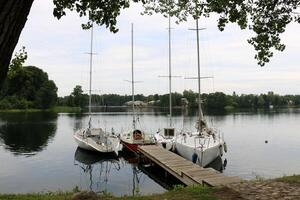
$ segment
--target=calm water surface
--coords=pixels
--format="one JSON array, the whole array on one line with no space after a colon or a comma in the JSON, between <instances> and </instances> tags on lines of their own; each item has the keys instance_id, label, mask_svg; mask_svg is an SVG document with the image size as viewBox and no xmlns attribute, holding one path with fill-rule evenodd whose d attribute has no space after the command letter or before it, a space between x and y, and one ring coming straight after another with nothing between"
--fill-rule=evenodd
<instances>
[{"instance_id":1,"label":"calm water surface","mask_svg":"<svg viewBox=\"0 0 300 200\"><path fill-rule=\"evenodd\" d=\"M77 186L82 189L91 189L97 192L107 191L116 195L161 193L178 182L164 177L162 172L155 168L143 167L137 164L133 156L121 155L117 157L105 156L78 150L72 135L75 129L87 126L88 116L84 114L19 113L0 113L0 193L14 193L35 192L57 190L71 190ZM215 115L207 116L208 122L219 129L224 134L229 150L222 160L216 161L215 165L220 168L226 158L227 164L223 173L229 175L236 175L246 179L252 179L258 176L267 178L285 175L300 174L300 109L286 109L278 111L258 112L243 112L225 115ZM116 133L130 127L132 116L127 112L102 112L93 114L93 126L101 126L108 130L113 127ZM168 119L165 112L144 111L139 117L139 124L148 131L154 133L161 127L166 126ZM174 122L179 129L193 130L196 119L195 114L180 110L174 118Z\"/></svg>"}]
</instances>

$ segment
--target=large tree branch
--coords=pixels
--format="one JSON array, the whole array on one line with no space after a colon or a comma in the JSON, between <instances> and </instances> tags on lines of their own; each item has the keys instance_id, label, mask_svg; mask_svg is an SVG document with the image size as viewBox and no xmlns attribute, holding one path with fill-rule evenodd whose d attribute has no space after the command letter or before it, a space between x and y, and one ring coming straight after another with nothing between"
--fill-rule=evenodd
<instances>
[{"instance_id":1,"label":"large tree branch","mask_svg":"<svg viewBox=\"0 0 300 200\"><path fill-rule=\"evenodd\" d=\"M32 4L34 0L0 0L0 84L2 84L6 76L8 69L9 64L14 50L17 43L22 30L27 20L27 17L30 11Z\"/></svg>"}]
</instances>

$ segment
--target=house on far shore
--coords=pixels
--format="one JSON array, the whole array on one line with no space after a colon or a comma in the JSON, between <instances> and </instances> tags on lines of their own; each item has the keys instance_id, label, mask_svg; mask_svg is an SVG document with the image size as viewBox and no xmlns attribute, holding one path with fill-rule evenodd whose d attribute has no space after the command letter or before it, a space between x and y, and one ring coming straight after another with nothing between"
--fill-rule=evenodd
<instances>
[{"instance_id":1,"label":"house on far shore","mask_svg":"<svg viewBox=\"0 0 300 200\"><path fill-rule=\"evenodd\" d=\"M151 101L150 101L147 103L149 107L150 106L154 106L159 104L160 102L160 100L153 100Z\"/></svg>"},{"instance_id":2,"label":"house on far shore","mask_svg":"<svg viewBox=\"0 0 300 200\"><path fill-rule=\"evenodd\" d=\"M181 98L181 104L183 107L187 107L189 105L189 101L185 98Z\"/></svg>"},{"instance_id":3,"label":"house on far shore","mask_svg":"<svg viewBox=\"0 0 300 200\"><path fill-rule=\"evenodd\" d=\"M134 106L140 107L144 107L148 106L148 104L142 101L134 101ZM132 106L133 105L133 101L129 101L124 104L127 106Z\"/></svg>"}]
</instances>

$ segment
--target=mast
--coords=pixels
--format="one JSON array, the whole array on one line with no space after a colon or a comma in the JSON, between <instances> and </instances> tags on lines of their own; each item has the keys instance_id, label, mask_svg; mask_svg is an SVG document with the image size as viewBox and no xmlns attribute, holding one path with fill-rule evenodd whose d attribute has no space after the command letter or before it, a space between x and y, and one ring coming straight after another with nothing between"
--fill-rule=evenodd
<instances>
[{"instance_id":1,"label":"mast","mask_svg":"<svg viewBox=\"0 0 300 200\"><path fill-rule=\"evenodd\" d=\"M89 85L89 124L89 128L91 128L91 98L92 82L92 72L93 56L93 25L92 23L91 30L91 36L90 51L90 70Z\"/></svg>"},{"instance_id":2,"label":"mast","mask_svg":"<svg viewBox=\"0 0 300 200\"><path fill-rule=\"evenodd\" d=\"M172 126L172 90L171 85L172 81L171 64L171 20L170 13L168 18L169 22L169 26L168 30L169 38L169 117L170 119L169 124L171 128Z\"/></svg>"},{"instance_id":3,"label":"mast","mask_svg":"<svg viewBox=\"0 0 300 200\"><path fill-rule=\"evenodd\" d=\"M136 126L135 122L136 124L135 115L135 108L134 104L135 100L134 95L134 71L133 67L134 69L133 58L133 22L131 25L131 77L132 75L131 79L132 78L131 82L132 86L132 102L133 118L133 128L134 130Z\"/></svg>"},{"instance_id":4,"label":"mast","mask_svg":"<svg viewBox=\"0 0 300 200\"><path fill-rule=\"evenodd\" d=\"M202 128L203 114L201 106L201 85L200 68L200 57L199 40L199 34L198 17L196 20L196 25L197 41L197 59L198 75L198 104L199 120L198 129L199 133L201 132Z\"/></svg>"}]
</instances>

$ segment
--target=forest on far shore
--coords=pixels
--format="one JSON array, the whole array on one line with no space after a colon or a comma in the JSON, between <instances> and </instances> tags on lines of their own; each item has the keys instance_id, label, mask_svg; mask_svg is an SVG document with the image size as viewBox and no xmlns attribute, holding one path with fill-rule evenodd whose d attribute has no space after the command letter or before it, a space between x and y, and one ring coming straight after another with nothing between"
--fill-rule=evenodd
<instances>
[{"instance_id":1,"label":"forest on far shore","mask_svg":"<svg viewBox=\"0 0 300 200\"><path fill-rule=\"evenodd\" d=\"M225 94L222 92L216 92L207 94L205 93L201 94L202 100L202 105L207 109L215 109L238 108L254 109L261 108L296 106L300 106L300 95L287 95L281 96L272 92L268 92L267 94L247 94L237 95L234 91L232 95ZM132 99L132 95L105 94L100 95L92 94L92 106L121 106L128 105ZM67 96L58 98L57 105L61 106L82 107L88 106L88 94L83 93L82 86L76 85L71 94ZM135 97L135 101L140 101L138 105L142 106L169 107L169 94L155 94L146 96L142 94L137 94ZM187 106L188 107L198 107L197 99L199 94L191 90L186 90L182 93L172 93L172 105L175 107Z\"/></svg>"},{"instance_id":2,"label":"forest on far shore","mask_svg":"<svg viewBox=\"0 0 300 200\"><path fill-rule=\"evenodd\" d=\"M84 93L81 85L76 85L70 95L63 97L57 97L57 87L54 81L48 79L48 74L38 67L32 66L23 66L27 58L27 53L24 46L19 52L17 52L9 67L8 75L1 88L0 93L0 110L21 109L41 109L43 110L52 108L56 106L75 107L83 108L88 106L89 99L88 94ZM239 95L234 92L231 96L222 92L206 93L201 94L202 104L205 109L215 109L222 110L230 108L246 109L269 108L275 108L291 106L300 106L300 95L278 95L271 91L266 94L243 94ZM132 99L132 95L106 94L100 95L92 94L92 106L119 106L130 105ZM140 106L169 107L169 94L155 94L146 96L138 93L135 97L135 104ZM182 93L172 92L172 106L177 107L183 106L193 108L198 107L198 93L191 90L186 90Z\"/></svg>"}]
</instances>

